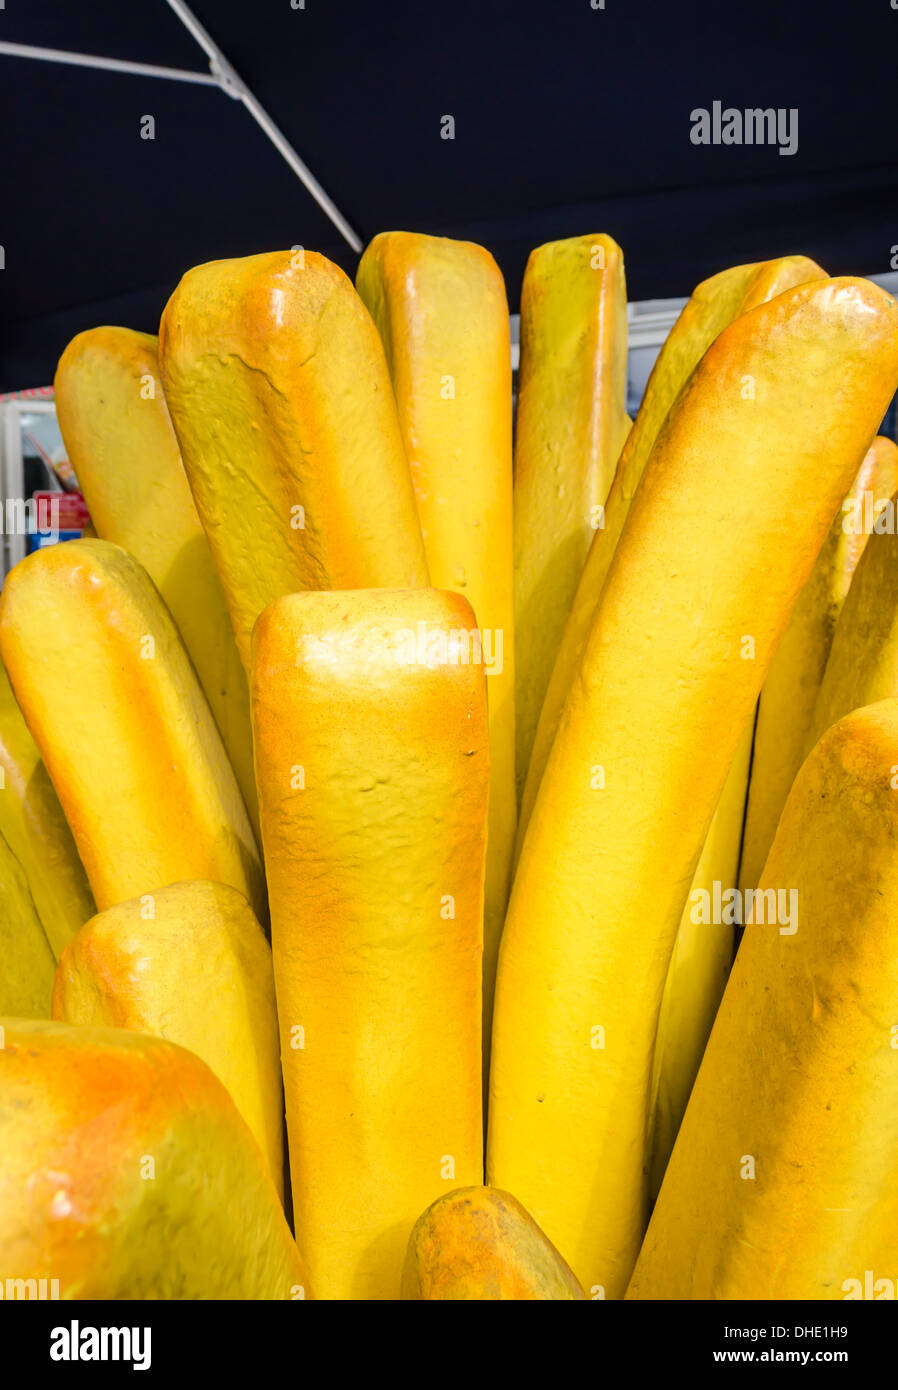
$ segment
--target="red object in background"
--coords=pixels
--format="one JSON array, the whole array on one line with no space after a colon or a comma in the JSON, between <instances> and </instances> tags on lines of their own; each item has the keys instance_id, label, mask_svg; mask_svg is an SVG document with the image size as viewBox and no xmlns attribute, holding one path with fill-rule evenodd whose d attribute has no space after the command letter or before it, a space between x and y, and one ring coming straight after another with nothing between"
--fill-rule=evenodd
<instances>
[{"instance_id":1,"label":"red object in background","mask_svg":"<svg viewBox=\"0 0 898 1390\"><path fill-rule=\"evenodd\" d=\"M43 387L23 389L4 393L0 393L0 403L16 400L49 399L54 399L54 390L53 385Z\"/></svg>"},{"instance_id":2,"label":"red object in background","mask_svg":"<svg viewBox=\"0 0 898 1390\"><path fill-rule=\"evenodd\" d=\"M52 521L59 531L81 531L90 520L89 510L80 491L64 492L40 491L33 494L36 504L38 529L46 529L47 523ZM54 518L54 502L58 507L58 512Z\"/></svg>"}]
</instances>

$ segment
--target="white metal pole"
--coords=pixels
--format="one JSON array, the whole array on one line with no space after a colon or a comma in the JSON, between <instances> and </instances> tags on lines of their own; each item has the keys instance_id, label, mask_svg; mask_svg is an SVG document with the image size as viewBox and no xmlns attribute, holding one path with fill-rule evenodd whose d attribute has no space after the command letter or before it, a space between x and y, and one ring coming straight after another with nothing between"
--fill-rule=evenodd
<instances>
[{"instance_id":1,"label":"white metal pole","mask_svg":"<svg viewBox=\"0 0 898 1390\"><path fill-rule=\"evenodd\" d=\"M153 77L158 77L210 86L222 86L214 74L165 67L131 61L2 41L0 45L0 54L22 58L38 60Z\"/></svg>"},{"instance_id":2,"label":"white metal pole","mask_svg":"<svg viewBox=\"0 0 898 1390\"><path fill-rule=\"evenodd\" d=\"M0 41L0 55L52 62L217 87L233 99L239 100L354 251L361 252L361 239L256 97L235 71L216 44L183 0L167 0L169 5L207 55L210 67L209 74L94 55Z\"/></svg>"},{"instance_id":3,"label":"white metal pole","mask_svg":"<svg viewBox=\"0 0 898 1390\"><path fill-rule=\"evenodd\" d=\"M234 70L218 46L183 0L166 0L169 5L207 55L212 74L219 78L221 86L229 95L242 101L253 118L298 177L315 200L337 228L354 251L360 252L363 244L357 234L252 92Z\"/></svg>"}]
</instances>

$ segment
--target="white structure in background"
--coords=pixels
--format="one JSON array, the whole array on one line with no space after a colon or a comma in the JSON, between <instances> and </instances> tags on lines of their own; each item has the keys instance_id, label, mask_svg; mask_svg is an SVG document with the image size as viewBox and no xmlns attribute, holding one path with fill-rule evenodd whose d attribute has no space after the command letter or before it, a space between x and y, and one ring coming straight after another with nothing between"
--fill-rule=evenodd
<instances>
[{"instance_id":1,"label":"white structure in background","mask_svg":"<svg viewBox=\"0 0 898 1390\"><path fill-rule=\"evenodd\" d=\"M55 426L55 402L44 394L51 388L45 388L32 396L25 392L17 396L0 401L0 533L0 560L2 577L27 554L27 535L19 531L7 532L2 520L8 513L6 500L25 499L25 437L36 423L52 420ZM62 492L62 486L52 470L44 467L46 481L42 484L45 491Z\"/></svg>"},{"instance_id":2,"label":"white structure in background","mask_svg":"<svg viewBox=\"0 0 898 1390\"><path fill-rule=\"evenodd\" d=\"M647 380L662 345L687 301L686 297L635 302L628 304L628 318L629 340L627 410L634 418L642 398ZM866 277L898 298L898 271Z\"/></svg>"},{"instance_id":3,"label":"white structure in background","mask_svg":"<svg viewBox=\"0 0 898 1390\"><path fill-rule=\"evenodd\" d=\"M641 402L647 380L661 347L687 301L684 297L631 302L627 305L628 336L627 412L634 419Z\"/></svg>"}]
</instances>

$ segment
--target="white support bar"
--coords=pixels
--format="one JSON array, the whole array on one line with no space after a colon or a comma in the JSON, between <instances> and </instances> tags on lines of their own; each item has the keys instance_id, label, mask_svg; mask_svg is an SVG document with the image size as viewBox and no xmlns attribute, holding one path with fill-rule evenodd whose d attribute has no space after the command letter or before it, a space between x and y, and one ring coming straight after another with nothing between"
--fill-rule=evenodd
<instances>
[{"instance_id":1,"label":"white support bar","mask_svg":"<svg viewBox=\"0 0 898 1390\"><path fill-rule=\"evenodd\" d=\"M251 91L245 89L240 95L245 107L285 160L355 253L362 252L362 241L318 182L292 146L255 97Z\"/></svg>"},{"instance_id":2,"label":"white support bar","mask_svg":"<svg viewBox=\"0 0 898 1390\"><path fill-rule=\"evenodd\" d=\"M230 97L238 98L245 89L245 85L230 65L217 45L188 6L183 0L167 0L168 4L196 42L204 51L209 61L210 70Z\"/></svg>"},{"instance_id":3,"label":"white support bar","mask_svg":"<svg viewBox=\"0 0 898 1390\"><path fill-rule=\"evenodd\" d=\"M157 77L217 87L233 99L239 100L353 250L358 253L363 249L360 238L265 109L228 62L224 55L183 0L168 0L168 4L209 58L210 73L203 73L93 55L0 41L0 55L39 60L152 77Z\"/></svg>"},{"instance_id":4,"label":"white support bar","mask_svg":"<svg viewBox=\"0 0 898 1390\"><path fill-rule=\"evenodd\" d=\"M234 70L218 46L201 24L184 0L168 0L169 5L207 55L212 73L217 76L223 89L231 96L240 99L250 114L353 250L359 253L362 249L362 242L354 230L316 179L298 154L252 92Z\"/></svg>"},{"instance_id":5,"label":"white support bar","mask_svg":"<svg viewBox=\"0 0 898 1390\"><path fill-rule=\"evenodd\" d=\"M22 58L39 60L152 77L158 77L210 86L221 86L219 79L211 73L196 72L99 56L18 44L10 42L0 42L0 54Z\"/></svg>"}]
</instances>

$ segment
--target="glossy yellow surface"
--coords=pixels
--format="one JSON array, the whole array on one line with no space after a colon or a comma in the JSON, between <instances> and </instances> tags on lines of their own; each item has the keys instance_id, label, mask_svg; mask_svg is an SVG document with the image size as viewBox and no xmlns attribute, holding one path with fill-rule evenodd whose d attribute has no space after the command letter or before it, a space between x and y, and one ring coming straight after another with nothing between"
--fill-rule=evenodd
<instances>
[{"instance_id":1,"label":"glossy yellow surface","mask_svg":"<svg viewBox=\"0 0 898 1390\"><path fill-rule=\"evenodd\" d=\"M143 568L119 546L100 540L75 540L37 551L14 567L7 577L0 600L0 651L14 690L64 809L99 910L187 878L210 878L233 884L265 915L264 880L250 823L217 729L171 617Z\"/></svg>"},{"instance_id":2,"label":"glossy yellow surface","mask_svg":"<svg viewBox=\"0 0 898 1390\"><path fill-rule=\"evenodd\" d=\"M572 605L540 715L520 811L516 852L518 857L540 783L570 687L573 683L611 563L648 459L672 405L709 346L734 319L792 287L826 275L817 264L802 255L731 268L698 285L663 345L648 381L638 415L627 438L605 508L604 525L595 533Z\"/></svg>"},{"instance_id":3,"label":"glossy yellow surface","mask_svg":"<svg viewBox=\"0 0 898 1390\"><path fill-rule=\"evenodd\" d=\"M59 361L54 384L57 416L65 445L99 538L117 543L130 552L147 571L164 599L195 667L232 764L247 808L258 833L258 816L253 771L248 685L236 646L224 596L190 491L162 390L155 337L120 327L100 327L81 333L71 341Z\"/></svg>"},{"instance_id":4,"label":"glossy yellow surface","mask_svg":"<svg viewBox=\"0 0 898 1390\"><path fill-rule=\"evenodd\" d=\"M411 1235L402 1278L402 1299L412 1301L584 1301L585 1295L572 1272L523 1207L511 1194L483 1186L458 1189L436 1200L417 1221Z\"/></svg>"},{"instance_id":5,"label":"glossy yellow surface","mask_svg":"<svg viewBox=\"0 0 898 1390\"><path fill-rule=\"evenodd\" d=\"M69 827L55 791L17 703L4 668L0 665L0 831L26 876L31 894L49 944L56 959L73 935L97 909Z\"/></svg>"},{"instance_id":6,"label":"glossy yellow surface","mask_svg":"<svg viewBox=\"0 0 898 1390\"><path fill-rule=\"evenodd\" d=\"M836 516L810 578L800 596L766 678L759 705L740 878L741 887L756 887L790 788L805 753L814 707L828 658L836 623L847 595L854 571L868 537L864 532L845 528L858 507L863 518L863 509L887 502L898 487L898 447L889 439L880 435L872 444L843 505Z\"/></svg>"},{"instance_id":7,"label":"glossy yellow surface","mask_svg":"<svg viewBox=\"0 0 898 1390\"><path fill-rule=\"evenodd\" d=\"M682 915L664 987L653 1059L650 1116L649 1196L653 1200L657 1195L732 965L735 933L733 923L696 921L702 901L693 895L705 892L713 902L715 890L721 895L737 886L740 847L743 829L754 721L750 718L738 746L704 844Z\"/></svg>"},{"instance_id":8,"label":"glossy yellow surface","mask_svg":"<svg viewBox=\"0 0 898 1390\"><path fill-rule=\"evenodd\" d=\"M421 590L297 594L279 600L264 612L254 631L253 717L263 836L272 914L272 934L296 1231L318 1298L396 1299L410 1230L423 1209L445 1190L482 1181L481 996L483 876L489 767L485 679L482 666L461 662L457 635L474 626L471 605L455 594Z\"/></svg>"},{"instance_id":9,"label":"glossy yellow surface","mask_svg":"<svg viewBox=\"0 0 898 1390\"><path fill-rule=\"evenodd\" d=\"M82 1027L2 1017L0 1057L0 1276L58 1280L60 1299L293 1300L312 1297L308 1277L258 1148L224 1087L200 1058L170 1042L118 1029Z\"/></svg>"},{"instance_id":10,"label":"glossy yellow surface","mask_svg":"<svg viewBox=\"0 0 898 1390\"><path fill-rule=\"evenodd\" d=\"M599 524L629 423L626 413L627 350L628 346L624 260L620 247L606 234L591 234L548 243L531 251L524 274L520 314L520 359L515 434L514 510L515 514L516 688L516 771L519 796L523 787L542 703L589 546Z\"/></svg>"},{"instance_id":11,"label":"glossy yellow surface","mask_svg":"<svg viewBox=\"0 0 898 1390\"><path fill-rule=\"evenodd\" d=\"M228 884L188 880L108 909L87 922L64 952L58 966L53 995L53 1017L65 1023L124 1028L155 1035L185 1047L202 1058L228 1090L266 1158L272 1181L283 1195L283 1101L271 950L247 900Z\"/></svg>"},{"instance_id":12,"label":"glossy yellow surface","mask_svg":"<svg viewBox=\"0 0 898 1390\"><path fill-rule=\"evenodd\" d=\"M646 1131L653 1049L664 982L685 900L711 819L772 655L832 522L898 382L898 303L870 282L849 278L807 283L737 318L712 344L668 418L633 502L545 772L516 875L500 953L490 1089L489 1182L516 1193L590 1292L602 1285L608 1298L622 1295L636 1256L645 1218Z\"/></svg>"},{"instance_id":13,"label":"glossy yellow surface","mask_svg":"<svg viewBox=\"0 0 898 1390\"><path fill-rule=\"evenodd\" d=\"M882 514L882 521L888 526L890 516L893 529L868 534L849 591L836 622L828 659L805 737L804 755L808 754L825 730L852 710L898 694L898 541L894 528L898 497L897 493Z\"/></svg>"},{"instance_id":14,"label":"glossy yellow surface","mask_svg":"<svg viewBox=\"0 0 898 1390\"><path fill-rule=\"evenodd\" d=\"M891 1280L898 1261L898 1127L898 1072L895 1065L894 981L898 970L898 800L892 783L898 737L898 701L893 699L856 711L830 730L803 765L791 789L759 887L797 896L796 930L782 931L782 921L748 924L627 1296L642 1299L844 1300L847 1280L864 1281L866 1270Z\"/></svg>"},{"instance_id":15,"label":"glossy yellow surface","mask_svg":"<svg viewBox=\"0 0 898 1390\"><path fill-rule=\"evenodd\" d=\"M55 966L55 958L36 910L25 873L6 842L0 834L0 1015L9 1014L30 1018L49 1018Z\"/></svg>"},{"instance_id":16,"label":"glossy yellow surface","mask_svg":"<svg viewBox=\"0 0 898 1390\"><path fill-rule=\"evenodd\" d=\"M488 680L491 773L484 926L484 1037L488 1039L499 941L507 903L516 814L514 778L515 738L515 651L513 583L512 404L508 309L502 275L492 256L477 244L403 232L378 234L363 255L357 274L358 289L381 334L390 369L432 586L461 593L472 606L493 661Z\"/></svg>"},{"instance_id":17,"label":"glossy yellow surface","mask_svg":"<svg viewBox=\"0 0 898 1390\"><path fill-rule=\"evenodd\" d=\"M220 575L243 662L249 671L252 626L262 609L279 596L300 590L425 584L427 572L411 483L383 349L370 316L343 271L318 253L297 250L212 262L189 270L167 304L160 326L159 353L165 393L193 494Z\"/></svg>"}]
</instances>

